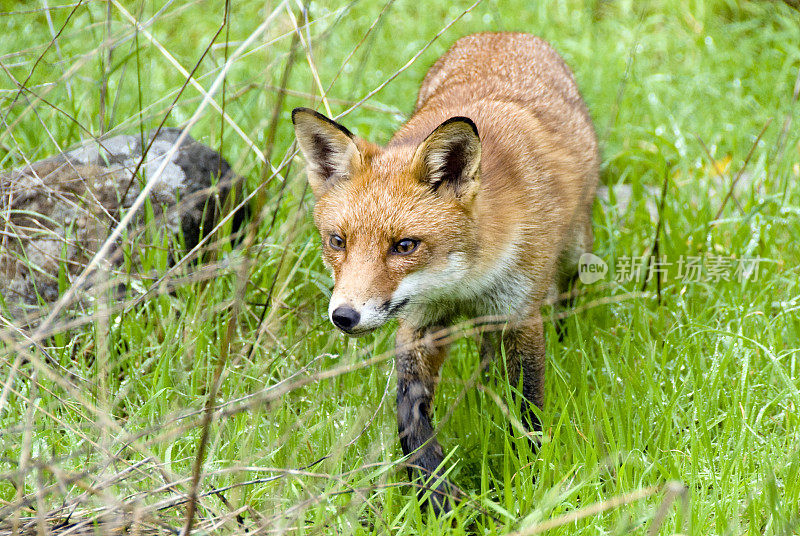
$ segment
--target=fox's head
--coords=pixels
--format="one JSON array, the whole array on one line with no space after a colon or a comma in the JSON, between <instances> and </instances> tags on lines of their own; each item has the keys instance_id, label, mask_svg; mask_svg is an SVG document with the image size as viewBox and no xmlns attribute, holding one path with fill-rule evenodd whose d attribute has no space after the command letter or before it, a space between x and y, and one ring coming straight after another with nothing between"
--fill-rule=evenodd
<instances>
[{"instance_id":1,"label":"fox's head","mask_svg":"<svg viewBox=\"0 0 800 536\"><path fill-rule=\"evenodd\" d=\"M466 117L454 117L442 123L421 143L397 144L382 148L358 138L341 125L310 109L296 108L292 114L297 142L307 162L308 180L316 198L314 221L321 235L324 262L333 273L335 284L329 306L329 317L336 326L350 335L359 336L380 327L392 317L422 315L431 301L441 301L458 292L469 272L476 248L474 207L479 188L481 145L475 124Z\"/></svg>"}]
</instances>

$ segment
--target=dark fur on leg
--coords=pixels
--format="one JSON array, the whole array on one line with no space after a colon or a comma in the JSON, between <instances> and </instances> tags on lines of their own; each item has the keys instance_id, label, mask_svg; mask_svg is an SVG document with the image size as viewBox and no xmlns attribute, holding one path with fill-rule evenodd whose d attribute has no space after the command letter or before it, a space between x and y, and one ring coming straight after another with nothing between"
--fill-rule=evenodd
<instances>
[{"instance_id":1,"label":"dark fur on leg","mask_svg":"<svg viewBox=\"0 0 800 536\"><path fill-rule=\"evenodd\" d=\"M450 488L446 480L436 481L442 478L439 468L443 460L443 450L434 437L434 430L430 418L431 393L420 380L399 379L397 396L398 418L398 427L403 454L410 455L408 471L410 479L421 486L417 494L421 500L429 488L431 491L429 503L437 515L450 510L451 506L448 498Z\"/></svg>"},{"instance_id":2,"label":"dark fur on leg","mask_svg":"<svg viewBox=\"0 0 800 536\"><path fill-rule=\"evenodd\" d=\"M432 402L441 364L446 354L445 348L438 346L430 334L434 329L417 330L401 325L397 335L397 368L398 372L397 405L398 428L401 444L404 454L409 455L409 478L421 486L418 495L421 499L430 488L431 491L428 503L436 514L449 511L452 507L452 487L443 476L439 468L443 460L443 452L434 435L434 428L430 415Z\"/></svg>"},{"instance_id":3,"label":"dark fur on leg","mask_svg":"<svg viewBox=\"0 0 800 536\"><path fill-rule=\"evenodd\" d=\"M506 350L506 361L509 380L513 385L517 385L521 374L522 378L522 389L521 412L523 423L529 432L539 433L542 428L534 408L542 408L544 396L545 345L542 321L540 316L536 315L529 320L510 327L504 335L504 342ZM530 438L533 449L538 448L538 439L531 433Z\"/></svg>"}]
</instances>

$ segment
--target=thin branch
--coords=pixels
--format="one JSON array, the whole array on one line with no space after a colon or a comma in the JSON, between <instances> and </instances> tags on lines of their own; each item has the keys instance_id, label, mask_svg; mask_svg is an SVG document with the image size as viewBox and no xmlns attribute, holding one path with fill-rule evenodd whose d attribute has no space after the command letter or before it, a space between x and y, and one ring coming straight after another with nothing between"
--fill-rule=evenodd
<instances>
[{"instance_id":1,"label":"thin branch","mask_svg":"<svg viewBox=\"0 0 800 536\"><path fill-rule=\"evenodd\" d=\"M718 220L722 213L728 201L733 194L736 185L746 169L761 139L772 121L771 117L766 123L754 142L743 164L738 173L731 182L729 189L718 210L713 220L714 221Z\"/></svg>"}]
</instances>

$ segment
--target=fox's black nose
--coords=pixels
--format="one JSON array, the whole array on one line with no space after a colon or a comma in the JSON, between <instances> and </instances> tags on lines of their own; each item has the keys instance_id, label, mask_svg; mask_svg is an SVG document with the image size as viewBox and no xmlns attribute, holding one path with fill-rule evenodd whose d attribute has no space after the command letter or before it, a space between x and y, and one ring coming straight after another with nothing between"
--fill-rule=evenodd
<instances>
[{"instance_id":1,"label":"fox's black nose","mask_svg":"<svg viewBox=\"0 0 800 536\"><path fill-rule=\"evenodd\" d=\"M360 315L358 311L348 306L339 306L331 313L331 319L335 326L344 331L349 331L359 323L360 319Z\"/></svg>"}]
</instances>

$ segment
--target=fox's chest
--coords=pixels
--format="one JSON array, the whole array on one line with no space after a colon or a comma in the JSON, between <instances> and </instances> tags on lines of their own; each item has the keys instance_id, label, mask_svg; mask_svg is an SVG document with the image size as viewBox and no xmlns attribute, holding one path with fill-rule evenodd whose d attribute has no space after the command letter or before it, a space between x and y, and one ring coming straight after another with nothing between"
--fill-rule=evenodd
<instances>
[{"instance_id":1,"label":"fox's chest","mask_svg":"<svg viewBox=\"0 0 800 536\"><path fill-rule=\"evenodd\" d=\"M451 279L443 278L440 286L432 288L425 298L409 305L402 316L409 322L416 326L439 325L449 325L461 319L466 319L490 321L494 319L505 319L525 313L529 305L533 283L526 273L517 268L513 254L509 252L501 257L491 269L482 273L468 268L463 269L464 277Z\"/></svg>"}]
</instances>

